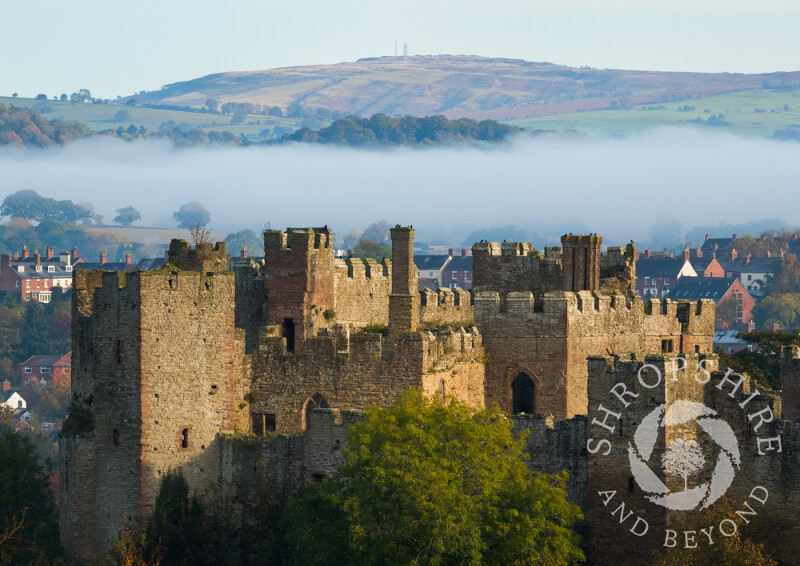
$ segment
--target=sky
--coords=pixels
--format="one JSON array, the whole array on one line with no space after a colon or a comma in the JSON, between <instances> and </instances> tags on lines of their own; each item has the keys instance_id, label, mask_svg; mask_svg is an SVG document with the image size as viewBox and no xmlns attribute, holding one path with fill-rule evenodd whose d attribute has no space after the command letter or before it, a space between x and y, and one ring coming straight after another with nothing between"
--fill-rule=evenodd
<instances>
[{"instance_id":1,"label":"sky","mask_svg":"<svg viewBox=\"0 0 800 566\"><path fill-rule=\"evenodd\" d=\"M386 220L391 224L414 225L419 240L454 244L463 242L471 231L513 225L539 248L555 244L563 233L599 233L607 244L624 244L633 239L639 244L682 245L686 232L697 226L708 227L719 237L746 231L729 227L767 218L781 218L772 228L800 226L800 162L797 144L715 133L664 129L622 139L557 140L525 137L507 146L490 149L468 148L407 149L371 151L302 144L240 148L200 148L174 149L167 141L127 142L108 138L92 138L55 150L0 148L0 196L23 188L32 189L47 197L92 203L108 222L116 209L131 205L142 211L141 226L176 227L171 214L188 201L198 201L211 211L210 229L224 233L253 229L330 225L340 238L352 228L360 231L373 221ZM495 231L497 241L516 237L511 229Z\"/></svg>"},{"instance_id":2,"label":"sky","mask_svg":"<svg viewBox=\"0 0 800 566\"><path fill-rule=\"evenodd\" d=\"M135 2L110 2L106 0L38 0L34 2L7 2L2 5L3 34L6 56L0 59L0 95L34 96L41 93L51 96L89 88L96 97L113 98L216 72L342 62L360 58L395 54L395 41L409 44L409 54L468 54L602 68L716 72L765 72L800 70L800 3L796 0L602 0L291 0L287 1L241 0L210 2L199 0L139 0Z\"/></svg>"}]
</instances>

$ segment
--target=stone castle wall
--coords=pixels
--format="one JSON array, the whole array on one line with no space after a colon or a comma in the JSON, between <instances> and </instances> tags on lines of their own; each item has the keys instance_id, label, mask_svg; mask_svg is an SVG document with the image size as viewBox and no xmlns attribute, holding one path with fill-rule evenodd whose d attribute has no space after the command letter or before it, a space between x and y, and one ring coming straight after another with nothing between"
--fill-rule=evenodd
<instances>
[{"instance_id":1,"label":"stone castle wall","mask_svg":"<svg viewBox=\"0 0 800 566\"><path fill-rule=\"evenodd\" d=\"M62 525L74 535L68 543L79 557L95 556L118 536L124 517L146 517L154 502L161 475L171 468L183 467L191 488L202 494L217 479L215 439L219 432L234 432L238 403L247 392L244 377L244 331L235 328L233 273L163 272L76 272L75 309L79 316L74 322L83 338L74 345L78 371L77 390L83 392L92 415L93 431L78 438L65 435L64 443L66 451L62 469L68 486L80 487L80 494L74 494L70 487L61 491ZM84 498L93 502L91 515L86 513ZM78 516L82 528L72 531ZM91 468L83 463L87 457Z\"/></svg>"},{"instance_id":2,"label":"stone castle wall","mask_svg":"<svg viewBox=\"0 0 800 566\"><path fill-rule=\"evenodd\" d=\"M569 293L547 292L542 298L541 311L536 307L533 292L510 293L503 307L497 292L478 292L475 297L476 324L480 328L488 357L486 383L486 401L499 403L504 410L512 412L512 382L522 373L533 379L535 387L535 412L567 418L577 414L587 414L587 373L585 361L589 356L607 353L624 352L694 351L706 353L711 351L714 326L714 302L704 300L697 303L682 303L651 301L646 307L639 298L631 300L620 294L610 296L586 291Z\"/></svg>"},{"instance_id":3,"label":"stone castle wall","mask_svg":"<svg viewBox=\"0 0 800 566\"><path fill-rule=\"evenodd\" d=\"M371 324L389 325L389 296L391 292L391 261L385 260L380 264L372 259L348 258L336 260L335 298L334 306L336 323L351 325L358 328Z\"/></svg>"},{"instance_id":4,"label":"stone castle wall","mask_svg":"<svg viewBox=\"0 0 800 566\"><path fill-rule=\"evenodd\" d=\"M430 333L411 333L395 340L376 333L359 332L355 334L319 336L307 340L302 353L291 354L287 352L285 339L280 337L264 337L252 359L252 390L250 411L258 415L268 415L277 432L305 430L308 410L318 407L337 407L347 409L363 409L372 404L388 404L409 388L424 386L426 390L437 391L443 383L445 391L465 400L482 401L483 365L474 361L483 355L480 336L462 329L456 332L448 331L440 337Z\"/></svg>"}]
</instances>

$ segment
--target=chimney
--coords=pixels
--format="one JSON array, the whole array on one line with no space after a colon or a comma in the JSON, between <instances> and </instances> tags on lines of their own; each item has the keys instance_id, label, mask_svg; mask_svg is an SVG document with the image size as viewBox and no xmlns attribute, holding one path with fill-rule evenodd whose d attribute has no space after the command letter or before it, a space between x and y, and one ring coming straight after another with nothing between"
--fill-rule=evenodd
<instances>
[{"instance_id":1,"label":"chimney","mask_svg":"<svg viewBox=\"0 0 800 566\"><path fill-rule=\"evenodd\" d=\"M454 257L454 250L455 249L451 248L448 250L448 254L451 258Z\"/></svg>"},{"instance_id":2,"label":"chimney","mask_svg":"<svg viewBox=\"0 0 800 566\"><path fill-rule=\"evenodd\" d=\"M5 253L1 255L0 256L0 266L5 267L10 267L11 258L10 254Z\"/></svg>"},{"instance_id":3,"label":"chimney","mask_svg":"<svg viewBox=\"0 0 800 566\"><path fill-rule=\"evenodd\" d=\"M651 258L651 252L650 248L647 248L645 251L645 257L649 258L650 256Z\"/></svg>"},{"instance_id":4,"label":"chimney","mask_svg":"<svg viewBox=\"0 0 800 566\"><path fill-rule=\"evenodd\" d=\"M772 330L776 332L779 331L780 331L781 328L779 323L775 322L772 326Z\"/></svg>"},{"instance_id":5,"label":"chimney","mask_svg":"<svg viewBox=\"0 0 800 566\"><path fill-rule=\"evenodd\" d=\"M663 249L663 253L666 257L667 253L667 247L664 247Z\"/></svg>"},{"instance_id":6,"label":"chimney","mask_svg":"<svg viewBox=\"0 0 800 566\"><path fill-rule=\"evenodd\" d=\"M780 258L784 258L785 256L785 252L784 248L781 248L779 251Z\"/></svg>"},{"instance_id":7,"label":"chimney","mask_svg":"<svg viewBox=\"0 0 800 566\"><path fill-rule=\"evenodd\" d=\"M354 253L354 250L352 249L348 249L347 251L347 255L348 257L352 257Z\"/></svg>"},{"instance_id":8,"label":"chimney","mask_svg":"<svg viewBox=\"0 0 800 566\"><path fill-rule=\"evenodd\" d=\"M78 248L76 247L75 246L72 250L71 255L72 256L71 258L73 262L79 258L78 252Z\"/></svg>"},{"instance_id":9,"label":"chimney","mask_svg":"<svg viewBox=\"0 0 800 566\"><path fill-rule=\"evenodd\" d=\"M602 244L602 237L595 234L587 235L574 235L570 234L562 236L562 290L569 292L584 291L597 291L599 287L599 272L600 248Z\"/></svg>"},{"instance_id":10,"label":"chimney","mask_svg":"<svg viewBox=\"0 0 800 566\"><path fill-rule=\"evenodd\" d=\"M734 233L732 236L732 240L737 240L737 236L738 238L737 234Z\"/></svg>"},{"instance_id":11,"label":"chimney","mask_svg":"<svg viewBox=\"0 0 800 566\"><path fill-rule=\"evenodd\" d=\"M675 257L673 252L669 252L669 258L673 258Z\"/></svg>"},{"instance_id":12,"label":"chimney","mask_svg":"<svg viewBox=\"0 0 800 566\"><path fill-rule=\"evenodd\" d=\"M126 262L126 264L131 265L132 265L132 256L131 252L126 252L125 256Z\"/></svg>"},{"instance_id":13,"label":"chimney","mask_svg":"<svg viewBox=\"0 0 800 566\"><path fill-rule=\"evenodd\" d=\"M713 247L714 250L717 250L719 246L717 246L719 245L715 243Z\"/></svg>"},{"instance_id":14,"label":"chimney","mask_svg":"<svg viewBox=\"0 0 800 566\"><path fill-rule=\"evenodd\" d=\"M22 254L23 259L25 259L29 258L30 254L28 247L26 245L24 246L23 247L23 256Z\"/></svg>"},{"instance_id":15,"label":"chimney","mask_svg":"<svg viewBox=\"0 0 800 566\"><path fill-rule=\"evenodd\" d=\"M707 233L705 236L706 241L707 240L710 239L710 234Z\"/></svg>"},{"instance_id":16,"label":"chimney","mask_svg":"<svg viewBox=\"0 0 800 566\"><path fill-rule=\"evenodd\" d=\"M397 227L391 229L392 253L392 290L389 299L389 334L393 337L416 331L419 317L418 302L418 274L413 258L413 246L415 230L411 227Z\"/></svg>"},{"instance_id":17,"label":"chimney","mask_svg":"<svg viewBox=\"0 0 800 566\"><path fill-rule=\"evenodd\" d=\"M105 264L107 261L107 256L106 252L101 252L100 255L100 262L101 264Z\"/></svg>"},{"instance_id":18,"label":"chimney","mask_svg":"<svg viewBox=\"0 0 800 566\"><path fill-rule=\"evenodd\" d=\"M749 265L751 259L751 255L749 252L746 256L746 260L745 264L748 265Z\"/></svg>"},{"instance_id":19,"label":"chimney","mask_svg":"<svg viewBox=\"0 0 800 566\"><path fill-rule=\"evenodd\" d=\"M242 246L240 252L240 257L243 258L247 258L248 256L248 252L246 246Z\"/></svg>"},{"instance_id":20,"label":"chimney","mask_svg":"<svg viewBox=\"0 0 800 566\"><path fill-rule=\"evenodd\" d=\"M59 258L60 262L64 263L67 265L71 265L71 257L69 253L65 250L64 249L61 253Z\"/></svg>"},{"instance_id":21,"label":"chimney","mask_svg":"<svg viewBox=\"0 0 800 566\"><path fill-rule=\"evenodd\" d=\"M738 257L738 253L735 248L730 250L730 256L729 254L730 261L733 261L737 259Z\"/></svg>"},{"instance_id":22,"label":"chimney","mask_svg":"<svg viewBox=\"0 0 800 566\"><path fill-rule=\"evenodd\" d=\"M7 379L6 379L3 381L2 388L3 391L9 391L11 388L11 384L9 380Z\"/></svg>"},{"instance_id":23,"label":"chimney","mask_svg":"<svg viewBox=\"0 0 800 566\"><path fill-rule=\"evenodd\" d=\"M40 266L41 264L41 258L39 253L37 249L34 253L34 261L37 266Z\"/></svg>"},{"instance_id":24,"label":"chimney","mask_svg":"<svg viewBox=\"0 0 800 566\"><path fill-rule=\"evenodd\" d=\"M54 251L52 247L48 245L46 249L46 259L53 259L54 255Z\"/></svg>"},{"instance_id":25,"label":"chimney","mask_svg":"<svg viewBox=\"0 0 800 566\"><path fill-rule=\"evenodd\" d=\"M771 256L771 252L769 249L767 252L767 257L773 257Z\"/></svg>"},{"instance_id":26,"label":"chimney","mask_svg":"<svg viewBox=\"0 0 800 566\"><path fill-rule=\"evenodd\" d=\"M687 246L684 249L684 260L686 261L690 261L691 255L690 249L687 244Z\"/></svg>"},{"instance_id":27,"label":"chimney","mask_svg":"<svg viewBox=\"0 0 800 566\"><path fill-rule=\"evenodd\" d=\"M468 251L467 249L462 247L461 252L461 257L467 257L468 255Z\"/></svg>"},{"instance_id":28,"label":"chimney","mask_svg":"<svg viewBox=\"0 0 800 566\"><path fill-rule=\"evenodd\" d=\"M697 258L701 258L703 257L703 253L701 248L697 248L696 252L696 256Z\"/></svg>"},{"instance_id":29,"label":"chimney","mask_svg":"<svg viewBox=\"0 0 800 566\"><path fill-rule=\"evenodd\" d=\"M18 252L15 251L12 258L15 261L19 260L20 257Z\"/></svg>"}]
</instances>

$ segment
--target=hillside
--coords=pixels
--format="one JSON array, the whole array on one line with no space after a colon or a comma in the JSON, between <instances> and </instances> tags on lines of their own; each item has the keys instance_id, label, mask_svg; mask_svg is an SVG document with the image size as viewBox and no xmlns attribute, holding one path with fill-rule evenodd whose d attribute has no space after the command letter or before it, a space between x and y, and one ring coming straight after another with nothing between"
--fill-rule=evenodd
<instances>
[{"instance_id":1,"label":"hillside","mask_svg":"<svg viewBox=\"0 0 800 566\"><path fill-rule=\"evenodd\" d=\"M748 89L777 88L788 91L800 88L800 72L755 74L659 72L580 68L510 59L441 55L437 56L383 57L336 64L221 73L167 85L160 90L135 96L136 103L200 107L211 97L220 102L246 102L285 108L294 103L308 109L318 108L365 116L377 113L420 116L442 114L451 118L466 117L478 119L514 120L591 110L698 99Z\"/></svg>"}]
</instances>

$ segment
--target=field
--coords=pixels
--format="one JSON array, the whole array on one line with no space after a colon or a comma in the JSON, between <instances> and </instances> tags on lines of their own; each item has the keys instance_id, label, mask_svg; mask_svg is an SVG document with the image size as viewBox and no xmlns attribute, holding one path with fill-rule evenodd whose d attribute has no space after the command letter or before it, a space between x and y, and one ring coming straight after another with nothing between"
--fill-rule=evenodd
<instances>
[{"instance_id":1,"label":"field","mask_svg":"<svg viewBox=\"0 0 800 566\"><path fill-rule=\"evenodd\" d=\"M628 134L656 127L667 126L690 127L705 130L720 130L739 134L771 137L776 130L792 127L800 127L800 91L791 91L760 89L753 89L699 99L683 100L678 102L641 104L627 109L587 111L515 120L508 122L527 129L565 130L574 129L596 135L611 136ZM709 124L709 118L716 117L724 115L723 122L729 125L714 126Z\"/></svg>"},{"instance_id":2,"label":"field","mask_svg":"<svg viewBox=\"0 0 800 566\"><path fill-rule=\"evenodd\" d=\"M73 104L69 102L49 100L45 101L28 98L0 97L0 104L11 105L22 108L38 110L44 114L45 118L81 122L89 126L92 130L101 131L121 127L126 128L132 124L137 127L143 126L149 130L158 131L162 124L171 120L178 124L186 124L205 131L226 130L238 135L243 133L249 137L257 138L262 130L268 130L272 138L281 133L292 132L300 127L302 120L290 118L278 118L266 116L247 116L242 124L230 125L231 116L173 110L167 110L137 107L130 107L117 104ZM121 110L126 110L131 118L122 122L116 121L113 116Z\"/></svg>"}]
</instances>

